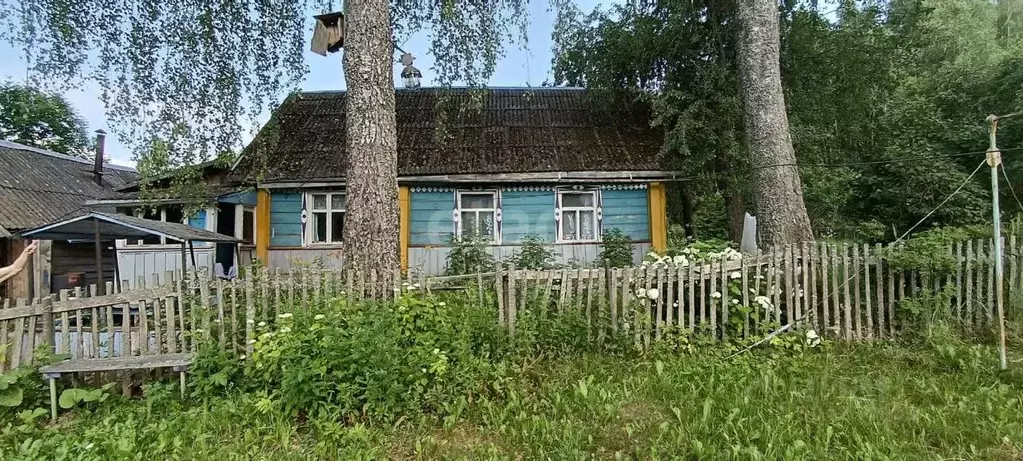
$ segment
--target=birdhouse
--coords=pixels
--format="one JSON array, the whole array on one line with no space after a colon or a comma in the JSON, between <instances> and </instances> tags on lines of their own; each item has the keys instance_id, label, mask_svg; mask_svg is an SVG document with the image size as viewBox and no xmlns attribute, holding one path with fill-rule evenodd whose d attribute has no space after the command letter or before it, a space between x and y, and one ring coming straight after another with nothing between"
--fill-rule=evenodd
<instances>
[{"instance_id":1,"label":"birdhouse","mask_svg":"<svg viewBox=\"0 0 1023 461\"><path fill-rule=\"evenodd\" d=\"M316 21L313 36L311 42L311 51L320 55L325 56L329 53L334 53L341 49L344 43L344 15L340 12L335 12L314 16Z\"/></svg>"},{"instance_id":2,"label":"birdhouse","mask_svg":"<svg viewBox=\"0 0 1023 461\"><path fill-rule=\"evenodd\" d=\"M406 88L419 88L422 75L421 71L412 65L414 59L412 55L408 53L404 53L401 57L401 63L405 66L400 75L405 83Z\"/></svg>"}]
</instances>

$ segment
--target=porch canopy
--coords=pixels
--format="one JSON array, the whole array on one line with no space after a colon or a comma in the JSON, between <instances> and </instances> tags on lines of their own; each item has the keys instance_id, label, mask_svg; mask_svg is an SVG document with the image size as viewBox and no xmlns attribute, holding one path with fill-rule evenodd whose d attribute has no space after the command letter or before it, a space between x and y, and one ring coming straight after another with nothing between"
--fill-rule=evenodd
<instances>
[{"instance_id":1,"label":"porch canopy","mask_svg":"<svg viewBox=\"0 0 1023 461\"><path fill-rule=\"evenodd\" d=\"M138 239L153 235L183 242L192 242L196 241L226 243L241 243L237 238L202 229L195 228L181 223L158 221L124 215L92 211L85 214L64 220L44 225L21 233L22 237L28 239L55 240L75 240L86 241L124 239Z\"/></svg>"},{"instance_id":2,"label":"porch canopy","mask_svg":"<svg viewBox=\"0 0 1023 461\"><path fill-rule=\"evenodd\" d=\"M84 214L45 225L19 233L24 239L95 241L95 263L99 289L103 291L102 250L101 242L119 239L139 239L151 235L181 242L181 266L183 270L187 267L186 243L191 254L192 267L196 267L196 262L193 241L235 244L235 251L239 251L237 245L241 240L234 237L202 229L197 229L182 223L157 221L131 216L95 211L91 211ZM115 280L115 285L121 281Z\"/></svg>"}]
</instances>

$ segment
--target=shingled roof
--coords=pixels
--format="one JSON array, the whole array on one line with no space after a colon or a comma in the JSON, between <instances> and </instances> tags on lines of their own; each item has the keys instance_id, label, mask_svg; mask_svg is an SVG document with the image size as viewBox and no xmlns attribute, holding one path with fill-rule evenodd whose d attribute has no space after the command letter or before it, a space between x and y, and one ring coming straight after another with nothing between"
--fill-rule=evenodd
<instances>
[{"instance_id":1,"label":"shingled roof","mask_svg":"<svg viewBox=\"0 0 1023 461\"><path fill-rule=\"evenodd\" d=\"M93 173L93 161L82 159L6 141L0 141L0 228L13 232L24 229L36 227L73 214L83 209L86 201L91 199L110 198L119 196L114 189L137 179L138 175L132 168L110 165L105 165L103 172L103 186L96 184Z\"/></svg>"},{"instance_id":2,"label":"shingled roof","mask_svg":"<svg viewBox=\"0 0 1023 461\"><path fill-rule=\"evenodd\" d=\"M631 99L613 98L582 89L547 88L483 89L481 104L479 94L466 89L424 89L396 91L396 110L399 177L440 175L560 172L661 171L662 132L650 126L650 108ZM237 181L286 182L291 181L343 180L347 164L343 154L345 134L345 92L308 92L294 95L283 103L263 130L246 149L231 178Z\"/></svg>"}]
</instances>

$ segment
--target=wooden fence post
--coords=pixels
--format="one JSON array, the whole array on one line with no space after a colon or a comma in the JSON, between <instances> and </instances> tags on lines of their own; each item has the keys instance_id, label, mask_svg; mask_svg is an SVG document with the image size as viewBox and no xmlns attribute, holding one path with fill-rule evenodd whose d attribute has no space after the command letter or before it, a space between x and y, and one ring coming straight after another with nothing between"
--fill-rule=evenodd
<instances>
[{"instance_id":1,"label":"wooden fence post","mask_svg":"<svg viewBox=\"0 0 1023 461\"><path fill-rule=\"evenodd\" d=\"M42 344L46 346L49 353L55 353L54 344L54 333L53 304L52 296L47 296L42 301L42 336L43 334Z\"/></svg>"}]
</instances>

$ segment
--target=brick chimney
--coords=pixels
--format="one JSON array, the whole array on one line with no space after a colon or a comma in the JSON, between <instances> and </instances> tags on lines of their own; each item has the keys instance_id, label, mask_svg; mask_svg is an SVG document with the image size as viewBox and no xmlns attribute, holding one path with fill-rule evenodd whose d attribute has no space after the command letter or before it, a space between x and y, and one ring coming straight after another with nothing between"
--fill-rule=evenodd
<instances>
[{"instance_id":1,"label":"brick chimney","mask_svg":"<svg viewBox=\"0 0 1023 461\"><path fill-rule=\"evenodd\" d=\"M103 169L105 149L105 141L106 133L103 129L96 130L96 148L94 168L93 172L96 183L101 186L103 185L102 177L103 175Z\"/></svg>"}]
</instances>

